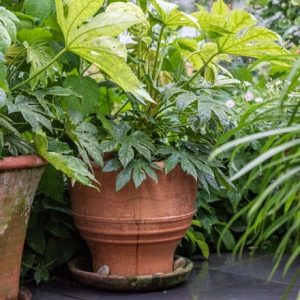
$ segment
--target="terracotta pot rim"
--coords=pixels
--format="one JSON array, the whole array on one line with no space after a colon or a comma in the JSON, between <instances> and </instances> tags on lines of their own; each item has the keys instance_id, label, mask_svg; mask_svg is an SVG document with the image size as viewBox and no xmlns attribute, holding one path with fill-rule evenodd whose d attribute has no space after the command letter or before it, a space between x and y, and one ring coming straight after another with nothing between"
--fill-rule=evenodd
<instances>
[{"instance_id":1,"label":"terracotta pot rim","mask_svg":"<svg viewBox=\"0 0 300 300\"><path fill-rule=\"evenodd\" d=\"M12 157L14 156L5 157L2 159L0 159L0 171L3 170L25 169L44 166L48 163L40 157L36 155L22 155L20 156Z\"/></svg>"}]
</instances>

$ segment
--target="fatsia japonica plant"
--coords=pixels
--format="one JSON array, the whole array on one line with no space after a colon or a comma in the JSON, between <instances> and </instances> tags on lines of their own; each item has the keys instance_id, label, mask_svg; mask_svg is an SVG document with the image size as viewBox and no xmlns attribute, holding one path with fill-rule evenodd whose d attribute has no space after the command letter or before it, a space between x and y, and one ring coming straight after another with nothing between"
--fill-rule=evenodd
<instances>
[{"instance_id":1,"label":"fatsia japonica plant","mask_svg":"<svg viewBox=\"0 0 300 300\"><path fill-rule=\"evenodd\" d=\"M112 87L107 91L118 93L120 101L109 106L102 115L98 114L106 133L101 144L102 151L115 153L114 158L106 162L104 168L106 172L120 170L116 180L116 189L120 191L131 179L138 188L148 176L157 182L157 176L153 169L157 169L156 161L164 161L164 172L168 173L180 164L183 170L198 180L203 188L209 191L209 186L218 189L223 186L234 189L225 176L220 162L209 163L207 158L219 135L235 125L236 118L225 104L231 97L233 87L240 84L226 68L235 57L246 56L256 59L271 56L289 54L280 44L280 37L275 33L263 27L258 26L255 18L244 10L230 10L222 0L215 1L210 12L199 6L199 11L190 15L180 11L177 5L161 0L137 1L141 9L139 19L144 21L130 28L120 39L127 43L129 65L139 79L145 86L155 103L149 102L144 105L139 102L135 95L119 91Z\"/></svg>"},{"instance_id":2,"label":"fatsia japonica plant","mask_svg":"<svg viewBox=\"0 0 300 300\"><path fill-rule=\"evenodd\" d=\"M131 3L114 3L104 8L103 1L95 0L90 1L80 0L58 1L45 1L36 7L36 1L18 1L12 4L6 1L0 8L0 157L37 153L57 169L83 184L91 185L94 178L88 169L91 159L102 165L101 149L98 140L98 128L75 109L68 109L72 100L82 113L86 107L89 111L99 99L97 93L93 99L86 97L86 89L97 84L83 72L89 64L93 64L94 68L125 91L143 103L153 101L150 96L143 88L141 83L126 63L127 51L125 47L116 37L125 30L142 22L139 17L140 8ZM76 157L79 153L83 160Z\"/></svg>"}]
</instances>

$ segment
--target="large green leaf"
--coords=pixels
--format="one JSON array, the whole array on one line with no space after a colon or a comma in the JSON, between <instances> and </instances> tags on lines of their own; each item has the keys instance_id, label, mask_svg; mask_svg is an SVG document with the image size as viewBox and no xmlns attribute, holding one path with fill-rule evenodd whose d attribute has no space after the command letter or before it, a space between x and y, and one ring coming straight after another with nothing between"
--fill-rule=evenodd
<instances>
[{"instance_id":1,"label":"large green leaf","mask_svg":"<svg viewBox=\"0 0 300 300\"><path fill-rule=\"evenodd\" d=\"M94 180L94 176L88 170L86 165L83 161L79 159L69 155L65 155L55 152L49 150L49 146L47 138L44 132L40 132L36 133L34 137L37 153L51 164L56 169L61 171L73 180L82 183L82 184L92 186L92 180Z\"/></svg>"},{"instance_id":2,"label":"large green leaf","mask_svg":"<svg viewBox=\"0 0 300 300\"><path fill-rule=\"evenodd\" d=\"M51 131L52 130L52 126L50 121L47 117L47 115L45 112L37 102L25 96L20 95L16 97L15 102L9 102L8 105L8 110L9 114L17 112L21 113L23 117L31 126L34 130L38 130L44 127Z\"/></svg>"},{"instance_id":3,"label":"large green leaf","mask_svg":"<svg viewBox=\"0 0 300 300\"><path fill-rule=\"evenodd\" d=\"M42 20L46 19L49 15L53 15L55 13L55 9L54 0L26 0L24 1L24 5L23 7L26 14L30 15L39 19Z\"/></svg>"},{"instance_id":4,"label":"large green leaf","mask_svg":"<svg viewBox=\"0 0 300 300\"><path fill-rule=\"evenodd\" d=\"M80 113L84 118L92 113L96 112L98 107L99 107L100 99L99 87L96 81L91 78L87 77L79 77L74 75L66 78L63 83L63 86L73 91L82 97L81 99L76 95L70 95L62 99L61 103L64 108L65 109L70 112Z\"/></svg>"},{"instance_id":5,"label":"large green leaf","mask_svg":"<svg viewBox=\"0 0 300 300\"><path fill-rule=\"evenodd\" d=\"M193 15L197 18L200 26L205 33L216 43L219 54L227 54L244 56L257 58L261 58L266 56L287 55L289 52L284 49L276 42L280 42L280 37L275 32L263 27L257 26L257 20L252 15L245 11L237 9L230 12L223 0L218 0L213 6L212 11L209 12L202 8Z\"/></svg>"},{"instance_id":6,"label":"large green leaf","mask_svg":"<svg viewBox=\"0 0 300 300\"><path fill-rule=\"evenodd\" d=\"M52 199L62 202L63 201L64 193L64 180L61 172L57 171L53 166L49 165L44 172L39 185L39 190Z\"/></svg>"},{"instance_id":7,"label":"large green leaf","mask_svg":"<svg viewBox=\"0 0 300 300\"><path fill-rule=\"evenodd\" d=\"M141 84L126 63L127 57L127 52L125 46L114 37L127 29L133 25L144 22L144 19L138 17L137 11L139 8L130 3L115 3L109 6L106 12L93 16L98 12L104 1L90 0L76 0L65 2L61 0L55 0L57 13L58 22L63 32L65 40L65 48L92 63L107 74L121 87L126 91L135 94L139 100L145 99L152 102L151 97L142 88Z\"/></svg>"},{"instance_id":8,"label":"large green leaf","mask_svg":"<svg viewBox=\"0 0 300 300\"><path fill-rule=\"evenodd\" d=\"M10 46L11 42L16 40L16 33L17 31L16 26L19 22L18 18L11 12L5 9L4 7L0 7L0 52L5 52L8 47Z\"/></svg>"}]
</instances>

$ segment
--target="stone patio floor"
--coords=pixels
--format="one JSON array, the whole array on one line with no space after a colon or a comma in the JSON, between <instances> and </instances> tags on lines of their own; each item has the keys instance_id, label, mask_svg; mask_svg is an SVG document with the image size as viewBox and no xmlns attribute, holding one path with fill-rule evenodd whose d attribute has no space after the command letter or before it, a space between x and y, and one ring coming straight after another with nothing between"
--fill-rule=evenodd
<instances>
[{"instance_id":1,"label":"stone patio floor","mask_svg":"<svg viewBox=\"0 0 300 300\"><path fill-rule=\"evenodd\" d=\"M33 300L69 300L73 299L88 300L115 300L119 299L124 300L199 300L272 300L281 299L284 292L289 286L289 284L294 275L300 267L300 261L294 264L285 278L282 278L281 273L284 265L280 266L279 270L268 283L267 279L272 267L272 256L267 254L256 255L252 257L245 255L242 260L234 259L231 254L223 254L220 258L216 254L212 254L208 262L196 257L194 259L194 268L187 282L175 288L159 292L145 293L113 293L105 291L99 291L88 288L71 281L57 282L52 282L42 285L38 288L32 288ZM300 279L299 276L286 299L300 300Z\"/></svg>"}]
</instances>

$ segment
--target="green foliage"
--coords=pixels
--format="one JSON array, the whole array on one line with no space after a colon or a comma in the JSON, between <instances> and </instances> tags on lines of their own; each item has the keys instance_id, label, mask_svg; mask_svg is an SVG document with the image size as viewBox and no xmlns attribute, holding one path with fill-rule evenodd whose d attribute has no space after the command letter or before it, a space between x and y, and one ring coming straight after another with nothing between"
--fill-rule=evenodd
<instances>
[{"instance_id":1,"label":"green foliage","mask_svg":"<svg viewBox=\"0 0 300 300\"><path fill-rule=\"evenodd\" d=\"M127 53L125 47L115 37L128 28L145 21L139 18L140 8L130 3L117 3L109 5L105 12L99 10L103 3L96 1L73 1L71 6L61 1L41 1L25 0L23 8L26 15L18 11L18 6L10 7L17 9L16 14L20 17L21 21L8 9L0 8L0 24L3 28L0 51L0 67L1 71L0 84L1 92L5 91L8 95L1 97L1 104L0 113L13 118L1 117L1 156L34 153L33 144L37 153L52 164L55 168L64 172L74 180L91 185L94 178L88 169L91 165L90 159L94 159L97 163L102 164L102 155L98 138L98 129L85 118L96 111L99 107L99 98L100 92L98 83L90 78L78 75L84 74L87 63L99 68L108 74L117 83L127 91L135 94L140 101L148 100L152 101L151 97L143 90L139 81L134 75L126 63ZM59 147L64 144L62 140L68 141L67 153ZM83 158L84 163L74 156L78 153ZM29 82L31 90L26 87Z\"/></svg>"},{"instance_id":2,"label":"green foliage","mask_svg":"<svg viewBox=\"0 0 300 300\"><path fill-rule=\"evenodd\" d=\"M119 164L114 162L115 171L119 171L116 184L118 191L132 178L137 188L148 176L143 167L145 163L151 164L156 161L163 161L165 174L169 172L179 164L185 172L198 180L207 191L212 187L217 190L225 187L230 190L235 189L228 179L226 172L222 172L222 163L210 164L207 158L219 135L235 126L235 117L233 111L224 105L233 96L232 90L242 84L223 66L235 56L244 56L256 58L277 55L286 56L291 61L289 53L278 44L280 37L275 33L263 27L258 26L254 17L242 9L230 11L223 1L216 1L210 13L203 8L192 15L185 14L179 10L177 5L159 0L155 0L145 11L145 6L141 7L145 14L143 20L149 18L147 30L136 30L130 31L132 42L127 45L131 68L146 87L156 104L148 103L145 107L139 104L139 98L126 93L121 104L114 103L106 113L106 118L101 114L97 115L106 132L102 148L103 152L114 152ZM193 26L196 31L196 38L181 38L179 31L182 26Z\"/></svg>"},{"instance_id":3,"label":"green foliage","mask_svg":"<svg viewBox=\"0 0 300 300\"><path fill-rule=\"evenodd\" d=\"M80 239L79 235L74 226L69 204L69 200L65 191L66 183L62 173L55 170L52 166L48 166L41 180L37 195L34 201L28 226L27 236L24 251L22 264L21 277L22 281L26 281L33 278L37 284L48 281L55 270L64 265L70 260L75 253L79 254L87 249Z\"/></svg>"},{"instance_id":4,"label":"green foliage","mask_svg":"<svg viewBox=\"0 0 300 300\"><path fill-rule=\"evenodd\" d=\"M97 66L107 74L121 87L126 91L134 93L142 102L144 97L147 101L152 101L150 97L142 88L138 80L126 64L127 53L125 46L113 37L115 37L133 25L141 23L141 20L136 13L137 7L129 3L114 3L108 6L105 12L93 17L102 5L103 1L93 1L77 0L72 2L72 5L68 6L61 0L55 0L56 6L58 22L63 32L65 40L65 49L78 55Z\"/></svg>"},{"instance_id":5,"label":"green foliage","mask_svg":"<svg viewBox=\"0 0 300 300\"><path fill-rule=\"evenodd\" d=\"M273 30L282 36L286 43L289 48L299 45L300 24L300 20L299 16L300 12L300 4L298 0L288 2L283 0L276 1L272 0L266 0L261 3L256 1L252 1L252 10L258 17L262 19L262 23L267 27Z\"/></svg>"},{"instance_id":6,"label":"green foliage","mask_svg":"<svg viewBox=\"0 0 300 300\"><path fill-rule=\"evenodd\" d=\"M3 7L0 7L0 52L5 52L11 44L13 42L16 40L16 35L17 29L16 27L19 22L18 18L11 12Z\"/></svg>"},{"instance_id":7,"label":"green foliage","mask_svg":"<svg viewBox=\"0 0 300 300\"><path fill-rule=\"evenodd\" d=\"M24 3L24 9L25 13L36 18L40 19L41 22L47 18L55 13L55 9L54 0L25 0Z\"/></svg>"},{"instance_id":8,"label":"green foliage","mask_svg":"<svg viewBox=\"0 0 300 300\"><path fill-rule=\"evenodd\" d=\"M300 64L299 60L294 64L281 92L276 98L262 104L263 108L259 119L249 123L249 118L257 116L259 107L246 111L238 128L233 134L247 132L253 124L261 131L244 136L228 143L215 150L211 157L234 148L230 163L234 165L238 153L249 151L249 144L256 142L261 138L263 142L256 153L254 159L247 160L240 167L235 169L232 175L232 180L239 180L247 174L245 185L241 191L244 195L252 184L256 186L257 195L231 219L225 227L226 231L238 218L246 218L247 226L245 231L237 243L235 249L241 253L249 244L253 244L255 249L261 247L275 236L279 240L275 248L275 263L270 277L274 274L282 260L284 253L290 253L284 269L284 276L299 255L299 202L299 134L299 110L300 92L299 88ZM227 134L222 142L227 140L233 135ZM272 105L272 118L269 118L270 106ZM277 117L273 116L277 111L281 114ZM225 239L223 233L220 240ZM248 122L244 122L247 117Z\"/></svg>"}]
</instances>

